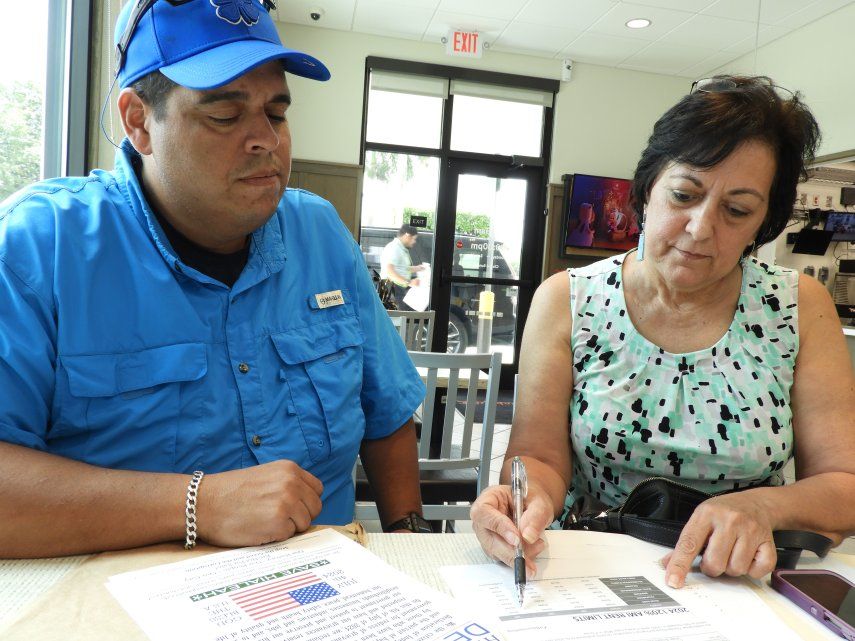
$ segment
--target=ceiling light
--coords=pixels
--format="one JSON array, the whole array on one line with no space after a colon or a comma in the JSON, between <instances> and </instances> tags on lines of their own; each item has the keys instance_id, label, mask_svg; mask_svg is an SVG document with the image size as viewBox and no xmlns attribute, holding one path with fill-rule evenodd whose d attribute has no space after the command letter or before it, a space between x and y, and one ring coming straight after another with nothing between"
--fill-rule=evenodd
<instances>
[{"instance_id":1,"label":"ceiling light","mask_svg":"<svg viewBox=\"0 0 855 641\"><path fill-rule=\"evenodd\" d=\"M628 28L635 29L639 29L648 27L651 23L650 19L640 18L630 20L625 23Z\"/></svg>"}]
</instances>

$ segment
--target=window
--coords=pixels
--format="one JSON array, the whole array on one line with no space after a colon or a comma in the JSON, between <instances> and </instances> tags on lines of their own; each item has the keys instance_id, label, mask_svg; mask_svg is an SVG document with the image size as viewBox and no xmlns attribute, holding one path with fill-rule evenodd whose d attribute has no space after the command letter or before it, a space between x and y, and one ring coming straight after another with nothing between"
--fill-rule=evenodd
<instances>
[{"instance_id":1,"label":"window","mask_svg":"<svg viewBox=\"0 0 855 641\"><path fill-rule=\"evenodd\" d=\"M439 148L441 141L443 102L447 95L447 83L446 79L379 72L372 72L368 102L366 141L425 148Z\"/></svg>"},{"instance_id":2,"label":"window","mask_svg":"<svg viewBox=\"0 0 855 641\"><path fill-rule=\"evenodd\" d=\"M451 141L451 148L458 151L463 151L505 155L540 156L543 121L543 106L461 95L455 95Z\"/></svg>"},{"instance_id":3,"label":"window","mask_svg":"<svg viewBox=\"0 0 855 641\"><path fill-rule=\"evenodd\" d=\"M542 196L548 171L553 101L559 81L424 63L367 57L361 157L364 171L360 242L368 268L379 273L383 249L394 240L402 223L414 227L406 243L415 290L396 288L394 294L399 309L433 309L436 324L432 349L454 352L501 351L503 363L512 366L502 373L506 380L517 361L518 339L541 264L539 240L543 235Z\"/></svg>"},{"instance_id":4,"label":"window","mask_svg":"<svg viewBox=\"0 0 855 641\"><path fill-rule=\"evenodd\" d=\"M16 3L5 3L0 11L0 64L2 68L0 75L0 149L4 150L0 156L0 201L27 184L40 180L43 174L44 148L44 112L47 71L48 2L32 2L24 9ZM15 20L13 12L27 10L28 20Z\"/></svg>"},{"instance_id":5,"label":"window","mask_svg":"<svg viewBox=\"0 0 855 641\"><path fill-rule=\"evenodd\" d=\"M28 184L43 178L84 172L86 133L89 49L89 13L91 0L38 0L24 3L7 2L0 4L0 150L0 201Z\"/></svg>"}]
</instances>

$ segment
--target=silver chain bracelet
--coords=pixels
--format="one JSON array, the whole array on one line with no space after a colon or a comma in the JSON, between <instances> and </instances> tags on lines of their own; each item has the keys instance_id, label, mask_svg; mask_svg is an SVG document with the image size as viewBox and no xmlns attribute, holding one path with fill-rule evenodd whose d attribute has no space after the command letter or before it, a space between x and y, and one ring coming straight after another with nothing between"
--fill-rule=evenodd
<instances>
[{"instance_id":1,"label":"silver chain bracelet","mask_svg":"<svg viewBox=\"0 0 855 641\"><path fill-rule=\"evenodd\" d=\"M190 481L187 489L185 515L186 536L184 548L189 550L194 548L196 544L197 534L197 522L196 511L198 492L199 486L204 475L203 471L195 471Z\"/></svg>"}]
</instances>

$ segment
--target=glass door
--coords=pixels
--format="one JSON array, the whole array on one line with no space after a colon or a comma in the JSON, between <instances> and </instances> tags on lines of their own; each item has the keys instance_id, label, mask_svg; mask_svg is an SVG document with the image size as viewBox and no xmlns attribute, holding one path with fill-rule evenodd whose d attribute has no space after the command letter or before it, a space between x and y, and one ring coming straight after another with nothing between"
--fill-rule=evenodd
<instances>
[{"instance_id":1,"label":"glass door","mask_svg":"<svg viewBox=\"0 0 855 641\"><path fill-rule=\"evenodd\" d=\"M502 386L506 387L516 371L521 334L540 269L543 223L541 200L542 167L514 167L504 162L452 159L448 161L447 188L441 191L436 225L431 300L431 306L436 312L436 327L448 326L448 333L434 332L434 351L467 353L499 351L503 356Z\"/></svg>"}]
</instances>

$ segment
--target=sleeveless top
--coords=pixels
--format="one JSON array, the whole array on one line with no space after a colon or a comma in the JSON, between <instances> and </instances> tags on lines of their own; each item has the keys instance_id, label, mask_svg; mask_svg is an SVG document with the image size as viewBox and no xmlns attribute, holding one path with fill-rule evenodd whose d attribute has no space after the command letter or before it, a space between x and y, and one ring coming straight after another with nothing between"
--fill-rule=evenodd
<instances>
[{"instance_id":1,"label":"sleeveless top","mask_svg":"<svg viewBox=\"0 0 855 641\"><path fill-rule=\"evenodd\" d=\"M622 281L623 254L579 269L568 270L571 288L572 338L574 386L569 414L573 461L573 475L564 510L586 494L612 506L621 503L639 481L652 476L667 477L709 493L765 483L783 485L782 469L793 453L792 415L789 402L798 345L797 272L749 259L744 260L741 292L733 320L725 334L712 347L689 353L672 355L638 334L627 313Z\"/></svg>"}]
</instances>

